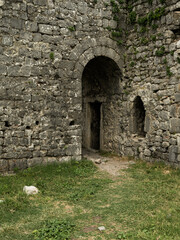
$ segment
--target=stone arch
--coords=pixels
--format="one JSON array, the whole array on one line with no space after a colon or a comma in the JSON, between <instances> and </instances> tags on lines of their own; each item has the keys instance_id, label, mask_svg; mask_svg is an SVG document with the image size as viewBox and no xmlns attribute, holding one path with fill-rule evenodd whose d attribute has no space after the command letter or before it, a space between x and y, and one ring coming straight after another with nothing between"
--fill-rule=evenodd
<instances>
[{"instance_id":1,"label":"stone arch","mask_svg":"<svg viewBox=\"0 0 180 240\"><path fill-rule=\"evenodd\" d=\"M77 45L73 50L70 56L74 63L74 68L72 72L72 79L74 83L76 83L77 88L76 95L80 100L82 104L81 107L81 126L83 126L83 120L84 118L83 111L82 84L82 78L84 70L87 64L92 60L98 57L103 57L111 59L121 71L124 63L123 56L123 47L121 53L121 54L116 42L109 38L102 37L100 38L93 38L87 37L81 41L81 44ZM118 152L119 146L118 137L119 125L116 121L116 127L112 119L112 122L107 124L114 128L109 132L105 130L105 125L104 127L104 131L108 137L103 137L101 132L101 138L100 149L105 150L114 151ZM109 100L109 113L106 109L111 118L118 119L118 111L116 111L116 117L114 108L118 109L117 105L120 97L113 97ZM106 99L102 97L101 99L97 99L97 104L94 103L94 108L100 109L102 115L104 114L105 108L108 108L108 106L104 104L103 99ZM110 104L113 105L113 108L110 107ZM83 129L81 132L83 138ZM112 115L110 111L114 111ZM122 78L122 73L120 73L120 74ZM114 103L110 103L111 100ZM100 108L98 106L100 102ZM89 106L90 108L90 101Z\"/></svg>"},{"instance_id":2,"label":"stone arch","mask_svg":"<svg viewBox=\"0 0 180 240\"><path fill-rule=\"evenodd\" d=\"M81 80L84 68L88 62L94 58L99 56L103 56L108 57L114 60L121 70L123 67L123 52L120 52L119 48L117 46L116 42L109 38L104 38L104 37L96 39L87 37L81 43L81 45L77 45L73 51L70 57L70 59L72 58L76 61L74 66L73 77L72 75L73 78Z\"/></svg>"},{"instance_id":3,"label":"stone arch","mask_svg":"<svg viewBox=\"0 0 180 240\"><path fill-rule=\"evenodd\" d=\"M119 53L119 50L116 42L109 38L106 38L102 37L97 39L86 37L81 43L81 44L77 45L73 51L70 56L70 60L71 58L75 61L74 66L74 68L72 72L72 77L73 81L76 82L77 87L78 85L77 97L82 97L82 75L86 64L94 58L100 56L108 57L116 62L116 63L121 70L123 67L124 62L123 57L123 52Z\"/></svg>"}]
</instances>

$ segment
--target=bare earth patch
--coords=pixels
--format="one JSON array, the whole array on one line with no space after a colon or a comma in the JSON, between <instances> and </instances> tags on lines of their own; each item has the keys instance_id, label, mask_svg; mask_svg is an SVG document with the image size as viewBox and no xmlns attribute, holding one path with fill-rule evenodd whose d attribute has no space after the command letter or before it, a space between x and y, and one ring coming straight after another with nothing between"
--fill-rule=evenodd
<instances>
[{"instance_id":1,"label":"bare earth patch","mask_svg":"<svg viewBox=\"0 0 180 240\"><path fill-rule=\"evenodd\" d=\"M98 152L86 150L84 150L84 152L83 157L87 158L87 159L92 161L98 166L100 170L105 171L106 171L110 174L114 176L119 176L121 175L120 170L126 169L130 166L129 165L136 163L134 161L130 160L128 160L128 158L116 156L101 156Z\"/></svg>"}]
</instances>

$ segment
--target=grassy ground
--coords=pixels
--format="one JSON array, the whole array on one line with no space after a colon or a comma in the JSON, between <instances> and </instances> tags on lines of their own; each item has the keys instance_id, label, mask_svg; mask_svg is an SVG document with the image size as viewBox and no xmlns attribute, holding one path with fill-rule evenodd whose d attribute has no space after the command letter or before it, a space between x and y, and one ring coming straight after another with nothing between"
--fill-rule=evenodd
<instances>
[{"instance_id":1,"label":"grassy ground","mask_svg":"<svg viewBox=\"0 0 180 240\"><path fill-rule=\"evenodd\" d=\"M74 161L58 165L50 165L42 167L37 167L18 172L15 176L4 177L0 177L0 199L5 200L0 205L0 239L7 240L34 240L59 239L57 240L78 239L97 240L104 239L111 240L115 239L144 240L180 240L180 171L163 166L138 162L126 170L122 171L120 177L113 177L103 172L98 171L96 167L90 162L86 160L81 162ZM38 195L30 196L26 196L22 191L24 185L33 185L39 188L40 192ZM106 229L101 232L97 228L103 225Z\"/></svg>"}]
</instances>

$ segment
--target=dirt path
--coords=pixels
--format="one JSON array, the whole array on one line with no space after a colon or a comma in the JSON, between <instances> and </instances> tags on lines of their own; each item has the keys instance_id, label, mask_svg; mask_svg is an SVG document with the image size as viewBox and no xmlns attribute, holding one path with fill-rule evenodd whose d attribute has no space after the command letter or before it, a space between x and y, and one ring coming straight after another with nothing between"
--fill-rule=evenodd
<instances>
[{"instance_id":1,"label":"dirt path","mask_svg":"<svg viewBox=\"0 0 180 240\"><path fill-rule=\"evenodd\" d=\"M109 157L102 156L97 152L95 151L83 150L83 157L84 157L92 161L102 170L106 171L110 174L115 176L119 176L120 174L120 170L125 169L126 169L130 166L129 165L136 163L134 161L130 160L126 159L128 158L124 158L117 156L107 156Z\"/></svg>"}]
</instances>

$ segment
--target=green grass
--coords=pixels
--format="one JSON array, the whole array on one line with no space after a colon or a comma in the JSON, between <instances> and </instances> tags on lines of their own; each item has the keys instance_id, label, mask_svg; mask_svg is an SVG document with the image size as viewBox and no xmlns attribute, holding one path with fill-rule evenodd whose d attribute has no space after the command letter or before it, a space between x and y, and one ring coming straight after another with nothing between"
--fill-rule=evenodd
<instances>
[{"instance_id":1,"label":"green grass","mask_svg":"<svg viewBox=\"0 0 180 240\"><path fill-rule=\"evenodd\" d=\"M151 164L142 162L138 162L126 170L122 170L119 177L113 177L104 172L100 172L90 161L85 160L83 161L73 161L69 163L64 163L60 165L56 164L32 168L22 171L17 172L16 176L0 177L0 199L5 200L0 205L0 239L7 240L15 239L22 240L69 239L75 240L78 239L105 239L110 240L117 239L140 240L180 240L180 171L160 164ZM40 192L38 195L30 196L26 196L22 191L24 185L33 185L39 188ZM100 226L105 226L106 230L101 233L97 228Z\"/></svg>"}]
</instances>

